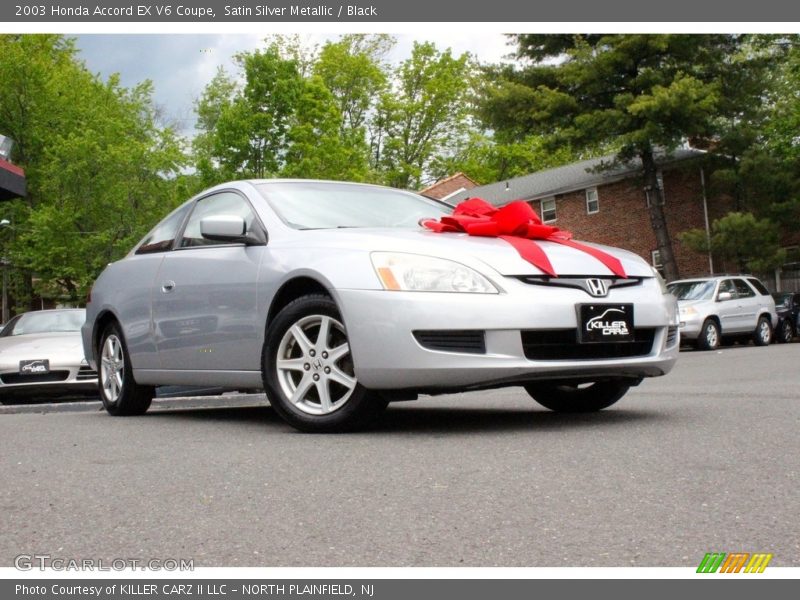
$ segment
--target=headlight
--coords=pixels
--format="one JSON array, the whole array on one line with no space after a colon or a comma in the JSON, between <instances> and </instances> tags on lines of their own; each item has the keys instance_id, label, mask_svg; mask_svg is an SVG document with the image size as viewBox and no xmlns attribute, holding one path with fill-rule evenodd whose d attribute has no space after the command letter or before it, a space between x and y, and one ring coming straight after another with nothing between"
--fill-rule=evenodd
<instances>
[{"instance_id":1,"label":"headlight","mask_svg":"<svg viewBox=\"0 0 800 600\"><path fill-rule=\"evenodd\" d=\"M689 306L687 307L680 307L679 310L680 315L683 317L695 316L699 314L697 310L693 307Z\"/></svg>"},{"instance_id":2,"label":"headlight","mask_svg":"<svg viewBox=\"0 0 800 600\"><path fill-rule=\"evenodd\" d=\"M456 262L444 259L420 255L400 253L374 252L371 256L372 263L385 290L406 291L472 293L494 294L499 293L496 287L487 279L475 270Z\"/></svg>"}]
</instances>

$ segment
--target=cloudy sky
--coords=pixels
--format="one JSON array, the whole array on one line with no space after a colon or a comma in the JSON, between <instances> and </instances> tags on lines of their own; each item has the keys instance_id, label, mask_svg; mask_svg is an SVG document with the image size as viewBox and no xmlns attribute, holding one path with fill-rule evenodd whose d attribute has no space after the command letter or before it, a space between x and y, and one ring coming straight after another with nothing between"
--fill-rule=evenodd
<instances>
[{"instance_id":1,"label":"cloudy sky","mask_svg":"<svg viewBox=\"0 0 800 600\"><path fill-rule=\"evenodd\" d=\"M156 101L170 119L180 124L184 134L191 135L194 126L193 103L213 76L218 66L222 64L230 73L237 72L231 57L240 51L263 47L263 35L242 33L222 35L176 33L158 35L90 34L77 36L77 44L87 68L105 78L114 73L119 73L123 85L130 86L149 78L154 84ZM397 33L397 44L388 58L393 62L399 62L408 57L414 41L434 41L440 49L451 48L454 54L469 52L482 62L497 62L511 51L504 36L497 33L477 35L473 32L452 31L425 37ZM308 45L321 44L327 39L338 39L338 34L306 34L301 37Z\"/></svg>"}]
</instances>

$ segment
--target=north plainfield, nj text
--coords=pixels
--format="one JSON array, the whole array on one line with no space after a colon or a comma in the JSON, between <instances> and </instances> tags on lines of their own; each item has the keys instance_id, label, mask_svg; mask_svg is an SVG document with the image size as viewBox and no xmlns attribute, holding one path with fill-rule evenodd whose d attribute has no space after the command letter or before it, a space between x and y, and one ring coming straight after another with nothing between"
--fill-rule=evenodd
<instances>
[{"instance_id":1,"label":"north plainfield, nj text","mask_svg":"<svg viewBox=\"0 0 800 600\"><path fill-rule=\"evenodd\" d=\"M292 16L301 17L333 17L338 18L344 16L350 17L357 16L378 16L377 7L370 5L365 6L353 5L318 5L314 6L302 5L280 6L259 5L255 6L224 5L224 16L257 17L267 16L282 17Z\"/></svg>"}]
</instances>

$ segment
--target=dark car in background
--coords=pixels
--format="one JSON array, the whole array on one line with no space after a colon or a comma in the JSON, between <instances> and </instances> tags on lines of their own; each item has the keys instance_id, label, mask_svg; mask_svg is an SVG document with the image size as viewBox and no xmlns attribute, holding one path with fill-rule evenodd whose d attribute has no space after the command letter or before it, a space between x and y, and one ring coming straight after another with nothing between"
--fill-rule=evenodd
<instances>
[{"instance_id":1,"label":"dark car in background","mask_svg":"<svg viewBox=\"0 0 800 600\"><path fill-rule=\"evenodd\" d=\"M791 342L794 337L798 334L798 323L800 319L800 292L781 292L772 294L774 299L779 320L776 332L777 341L784 343Z\"/></svg>"}]
</instances>

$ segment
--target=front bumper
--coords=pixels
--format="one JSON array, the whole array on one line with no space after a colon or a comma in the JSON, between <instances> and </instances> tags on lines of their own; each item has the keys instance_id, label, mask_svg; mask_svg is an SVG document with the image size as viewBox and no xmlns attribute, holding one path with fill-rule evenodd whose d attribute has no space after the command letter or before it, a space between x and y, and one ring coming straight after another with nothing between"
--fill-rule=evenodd
<instances>
[{"instance_id":1,"label":"front bumper","mask_svg":"<svg viewBox=\"0 0 800 600\"><path fill-rule=\"evenodd\" d=\"M689 340L693 340L697 339L701 332L704 319L701 315L697 314L695 315L684 315L680 317L680 333L682 338Z\"/></svg>"},{"instance_id":2,"label":"front bumper","mask_svg":"<svg viewBox=\"0 0 800 600\"><path fill-rule=\"evenodd\" d=\"M662 294L656 280L646 279L640 285L613 289L605 299L593 298L581 290L530 285L512 278L503 278L504 293L495 295L343 290L335 291L347 329L357 377L362 384L371 389L453 389L511 384L540 379L580 379L610 377L640 378L664 375L670 371L678 358L679 338L674 328L677 322L674 298ZM536 330L563 330L577 327L576 305L582 303L634 303L635 327L653 329L653 341L649 352L624 358L602 358L559 360L531 360L526 358L521 331ZM485 352L480 354L434 350L422 346L412 333L420 330L480 330L485 332Z\"/></svg>"},{"instance_id":3,"label":"front bumper","mask_svg":"<svg viewBox=\"0 0 800 600\"><path fill-rule=\"evenodd\" d=\"M34 375L19 375L18 364L0 364L0 398L7 396L25 396L40 395L44 396L96 394L98 389L97 373L87 365L66 364L57 362L50 362L50 372L44 376Z\"/></svg>"}]
</instances>

